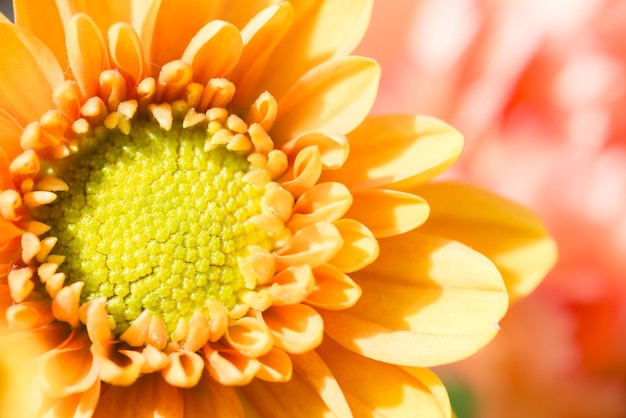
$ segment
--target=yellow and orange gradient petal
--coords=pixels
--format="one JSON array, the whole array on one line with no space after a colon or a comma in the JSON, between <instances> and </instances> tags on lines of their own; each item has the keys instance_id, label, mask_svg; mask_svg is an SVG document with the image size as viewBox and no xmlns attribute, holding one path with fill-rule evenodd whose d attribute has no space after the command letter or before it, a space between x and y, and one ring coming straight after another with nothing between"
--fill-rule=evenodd
<instances>
[{"instance_id":1,"label":"yellow and orange gradient petal","mask_svg":"<svg viewBox=\"0 0 626 418\"><path fill-rule=\"evenodd\" d=\"M15 1L16 25L0 21L0 85L0 126L2 133L0 153L0 280L6 324L3 334L43 339L35 354L43 394L38 411L53 416L138 416L145 413L189 417L228 410L233 416L260 415L292 416L303 409L342 416L422 410L426 416L451 416L449 405L439 380L423 367L454 361L475 352L493 336L509 300L499 271L488 258L451 239L472 240L473 234L446 235L445 215L422 232L430 213L429 196L439 203L431 210L455 206L425 184L452 164L463 148L460 135L445 124L427 117L396 116L365 118L375 98L380 69L373 60L348 55L365 31L372 1L256 2L237 8L226 2L193 2L186 8L171 0L141 2L43 2L35 10L28 1ZM235 290L236 302L230 305L211 299L187 316L169 322L145 308L124 327L116 326L108 297L85 297L88 279L66 275L69 260L54 248L64 248L40 215L73 187L64 180L67 164L87 146L115 135L132 135L144 123L166 136L178 132L205 132L204 152L226 150L249 164L242 181L261 194L258 212L246 221L269 240L249 245L235 263L244 284ZM531 272L516 267L527 258L485 247L486 254L498 258L523 283L527 274L535 279L552 264L550 254ZM532 216L522 212L521 230L533 229L536 240L550 242L542 228L532 223ZM522 236L501 243L524 247ZM322 30L335 20L338 33ZM42 18L53 17L43 34ZM465 204L483 204L470 196ZM499 237L497 224L489 233ZM145 402L127 402L145 396ZM379 377L386 382L381 393Z\"/></svg>"}]
</instances>

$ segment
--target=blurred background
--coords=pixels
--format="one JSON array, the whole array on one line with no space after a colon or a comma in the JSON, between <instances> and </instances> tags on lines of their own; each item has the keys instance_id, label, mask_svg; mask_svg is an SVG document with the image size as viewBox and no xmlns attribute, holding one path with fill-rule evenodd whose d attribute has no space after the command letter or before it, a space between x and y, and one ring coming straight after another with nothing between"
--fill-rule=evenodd
<instances>
[{"instance_id":1,"label":"blurred background","mask_svg":"<svg viewBox=\"0 0 626 418\"><path fill-rule=\"evenodd\" d=\"M626 418L626 0L376 0L370 30L356 53L378 59L384 71L375 113L419 113L437 116L459 129L466 137L465 151L449 177L481 185L530 207L543 219L558 241L561 260L546 280L529 297L513 302L496 339L474 357L438 370L448 386L458 418ZM0 11L11 18L11 1L0 0Z\"/></svg>"},{"instance_id":2,"label":"blurred background","mask_svg":"<svg viewBox=\"0 0 626 418\"><path fill-rule=\"evenodd\" d=\"M10 0L0 0L0 12L1 12L6 16L10 18L12 18L12 1Z\"/></svg>"}]
</instances>

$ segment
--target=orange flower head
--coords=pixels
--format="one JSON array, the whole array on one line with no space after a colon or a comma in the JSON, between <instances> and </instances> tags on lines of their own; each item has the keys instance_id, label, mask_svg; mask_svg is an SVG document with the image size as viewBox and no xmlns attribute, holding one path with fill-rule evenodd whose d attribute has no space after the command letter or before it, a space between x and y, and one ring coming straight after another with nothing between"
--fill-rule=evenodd
<instances>
[{"instance_id":1,"label":"orange flower head","mask_svg":"<svg viewBox=\"0 0 626 418\"><path fill-rule=\"evenodd\" d=\"M350 55L367 26L372 1L261 1L235 5L224 1L105 1L101 2L45 1L35 9L30 1L15 1L16 23L0 22L0 81L4 87L0 95L0 303L6 322L2 324L2 364L10 362L18 340L30 348L14 372L30 370L35 380L11 389L11 396L34 392L35 402L8 403L4 410L35 416L253 416L333 413L342 416L427 410L440 417L451 414L445 391L427 367L469 356L494 336L509 299L499 269L486 257L455 240L455 230L472 243L470 231L490 214L498 214L480 236L492 244L486 255L498 255L513 281L539 275L551 264L552 251L532 272L513 266L513 249L531 254L537 245L550 251L552 243L536 220L516 206L462 185L426 183L457 160L463 137L447 125L429 117L397 116L367 117L376 95L380 69L374 60ZM504 235L503 230L520 219L518 232ZM462 217L455 208L465 204Z\"/></svg>"}]
</instances>

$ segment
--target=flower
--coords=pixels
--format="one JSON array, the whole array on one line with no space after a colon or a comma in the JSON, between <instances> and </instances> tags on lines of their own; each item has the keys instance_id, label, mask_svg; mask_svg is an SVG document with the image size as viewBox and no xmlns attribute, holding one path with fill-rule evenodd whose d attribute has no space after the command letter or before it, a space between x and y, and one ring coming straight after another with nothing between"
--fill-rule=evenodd
<instances>
[{"instance_id":1,"label":"flower","mask_svg":"<svg viewBox=\"0 0 626 418\"><path fill-rule=\"evenodd\" d=\"M480 353L445 370L447 374L465 382L476 399L475 417L620 417L626 415L624 362L626 347L624 340L626 291L626 269L622 260L626 241L626 126L623 115L626 104L626 51L621 40L624 35L624 3L611 1L559 2L519 2L510 0L499 4L467 0L463 17L450 14L450 8L438 1L423 1L412 12L386 5L385 10L407 17L404 26L392 18L396 31L413 34L396 55L376 49L374 37L366 38L359 51L379 59L385 74L395 74L381 83L389 89L377 105L380 110L393 108L393 93L403 94L397 86L410 82L433 86L427 93L401 98L402 106L394 108L435 114L452 122L465 133L470 151L460 158L455 176L476 182L527 205L543 218L559 243L559 263L531 296L513 305L502 322L502 332ZM428 61L431 39L440 39L441 34L447 47L436 48L441 59ZM432 80L440 77L451 80L449 92ZM372 27L380 32L385 24L375 12ZM442 28L459 28L442 34ZM412 60L405 59L408 50Z\"/></svg>"},{"instance_id":2,"label":"flower","mask_svg":"<svg viewBox=\"0 0 626 418\"><path fill-rule=\"evenodd\" d=\"M259 416L333 413L338 416L382 414L451 416L448 400L440 381L427 367L453 361L473 353L494 336L509 299L498 267L510 282L536 282L554 262L554 244L539 221L527 211L492 194L464 185L428 183L457 159L463 138L446 124L430 117L398 115L367 117L378 89L379 67L374 60L349 55L366 29L372 1L260 2L241 4L163 0L150 2L44 3L14 2L16 23L0 22L0 37L4 50L0 58L0 128L3 132L0 159L1 299L6 321L0 342L13 349L0 360L11 363L16 340L25 341L30 351L9 368L9 377L18 369L26 383L9 392L6 410L14 414L57 416ZM18 396L28 386L29 402Z\"/></svg>"}]
</instances>

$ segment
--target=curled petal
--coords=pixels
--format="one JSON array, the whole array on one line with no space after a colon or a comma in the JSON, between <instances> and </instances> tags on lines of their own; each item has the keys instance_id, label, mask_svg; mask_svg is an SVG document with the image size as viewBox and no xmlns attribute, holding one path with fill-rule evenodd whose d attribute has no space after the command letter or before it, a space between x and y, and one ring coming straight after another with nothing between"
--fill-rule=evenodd
<instances>
[{"instance_id":1,"label":"curled petal","mask_svg":"<svg viewBox=\"0 0 626 418\"><path fill-rule=\"evenodd\" d=\"M240 258L238 261L238 265L247 283L251 284L250 288L252 288L258 284L263 284L269 282L274 276L276 269L276 262L272 254L268 251L260 247L249 247L248 249L250 253L246 258Z\"/></svg>"},{"instance_id":2,"label":"curled petal","mask_svg":"<svg viewBox=\"0 0 626 418\"><path fill-rule=\"evenodd\" d=\"M319 149L323 166L326 169L334 170L340 168L344 164L348 157L350 146L347 137L336 133L320 132L307 132L300 135L283 145L282 149L288 156L295 155L308 146L315 146Z\"/></svg>"},{"instance_id":3,"label":"curled petal","mask_svg":"<svg viewBox=\"0 0 626 418\"><path fill-rule=\"evenodd\" d=\"M152 315L150 311L145 310L134 320L133 320L129 327L121 334L120 339L128 344L133 347L138 347L144 345L147 336Z\"/></svg>"},{"instance_id":4,"label":"curled petal","mask_svg":"<svg viewBox=\"0 0 626 418\"><path fill-rule=\"evenodd\" d=\"M207 343L211 334L210 323L209 319L202 313L196 310L192 315L189 321L187 333L183 347L186 351L194 352L200 349L203 345Z\"/></svg>"},{"instance_id":5,"label":"curled petal","mask_svg":"<svg viewBox=\"0 0 626 418\"><path fill-rule=\"evenodd\" d=\"M84 285L84 282L75 282L68 286L62 288L55 296L52 301L52 312L57 319L68 323L74 327L77 327L79 323L79 302L80 294Z\"/></svg>"},{"instance_id":6,"label":"curled petal","mask_svg":"<svg viewBox=\"0 0 626 418\"><path fill-rule=\"evenodd\" d=\"M164 379L170 384L177 387L186 388L192 387L196 385L200 379L204 369L204 361L199 355L187 350L179 350L169 355L170 361L169 365L164 368L162 372Z\"/></svg>"},{"instance_id":7,"label":"curled petal","mask_svg":"<svg viewBox=\"0 0 626 418\"><path fill-rule=\"evenodd\" d=\"M92 343L91 348L91 352L98 365L100 378L104 381L119 386L128 386L135 382L139 376L145 360L140 352L129 350L119 350L119 343L106 341L108 342L97 341Z\"/></svg>"},{"instance_id":8,"label":"curled petal","mask_svg":"<svg viewBox=\"0 0 626 418\"><path fill-rule=\"evenodd\" d=\"M242 51L242 41L241 36L237 28L233 24L218 20L214 20L205 25L191 40L182 56L182 60L188 62L193 68L193 75L194 81L205 84L212 78L218 78L225 77L236 64ZM217 55L216 51L221 51Z\"/></svg>"},{"instance_id":9,"label":"curled petal","mask_svg":"<svg viewBox=\"0 0 626 418\"><path fill-rule=\"evenodd\" d=\"M205 345L202 350L206 359L206 368L215 380L224 385L244 385L249 383L260 369L260 365L259 361L243 355L236 350L230 349L214 349L209 345Z\"/></svg>"},{"instance_id":10,"label":"curled petal","mask_svg":"<svg viewBox=\"0 0 626 418\"><path fill-rule=\"evenodd\" d=\"M163 369L169 365L171 360L167 354L151 345L147 345L142 351L142 354L144 358L144 362L141 371L142 374L152 373Z\"/></svg>"},{"instance_id":11,"label":"curled petal","mask_svg":"<svg viewBox=\"0 0 626 418\"><path fill-rule=\"evenodd\" d=\"M320 150L315 146L309 146L300 151L297 155L293 164L292 171L285 174L280 180L280 184L294 196L299 196L304 192L314 186L317 182L322 172L322 166Z\"/></svg>"},{"instance_id":12,"label":"curled petal","mask_svg":"<svg viewBox=\"0 0 626 418\"><path fill-rule=\"evenodd\" d=\"M149 71L149 65L145 59L140 38L129 23L119 22L112 25L108 32L109 48L113 65L121 71L129 80L133 82L129 87L136 87L137 83L148 75Z\"/></svg>"},{"instance_id":13,"label":"curled petal","mask_svg":"<svg viewBox=\"0 0 626 418\"><path fill-rule=\"evenodd\" d=\"M300 266L290 266L276 275L272 280L268 290L273 299L273 304L280 305L290 305L299 303L306 298L314 288L315 284L315 278L309 265L302 265Z\"/></svg>"},{"instance_id":14,"label":"curled petal","mask_svg":"<svg viewBox=\"0 0 626 418\"><path fill-rule=\"evenodd\" d=\"M371 188L384 186L395 189L401 189L426 182L450 167L459 156L463 146L463 138L461 134L445 123L427 116L401 116L390 115L368 117L359 127L347 135L351 145L350 157L341 169L323 172L322 179L326 181L341 181L351 189Z\"/></svg>"},{"instance_id":15,"label":"curled petal","mask_svg":"<svg viewBox=\"0 0 626 418\"><path fill-rule=\"evenodd\" d=\"M292 375L292 364L290 356L283 351L275 348L274 348L266 354L258 358L261 365L261 367L256 377L263 380L273 382L285 382L290 380Z\"/></svg>"},{"instance_id":16,"label":"curled petal","mask_svg":"<svg viewBox=\"0 0 626 418\"><path fill-rule=\"evenodd\" d=\"M237 320L228 327L225 337L229 344L243 355L250 357L259 357L266 354L272 348L274 340L268 328L264 322L252 317L245 317Z\"/></svg>"},{"instance_id":17,"label":"curled petal","mask_svg":"<svg viewBox=\"0 0 626 418\"><path fill-rule=\"evenodd\" d=\"M380 238L401 234L416 228L424 223L428 218L430 211L427 201L421 197L409 193L392 190L378 189L361 189L352 191L353 203L345 216L359 221L372 231L375 237Z\"/></svg>"},{"instance_id":18,"label":"curled petal","mask_svg":"<svg viewBox=\"0 0 626 418\"><path fill-rule=\"evenodd\" d=\"M342 238L338 230L334 225L324 222L318 222L307 226L295 233L292 237L288 239L284 246L277 251L275 255L276 260L279 266L300 265L309 264L312 268L323 264L337 254L343 243Z\"/></svg>"},{"instance_id":19,"label":"curled petal","mask_svg":"<svg viewBox=\"0 0 626 418\"><path fill-rule=\"evenodd\" d=\"M69 62L74 76L85 98L97 95L99 74L109 67L108 57L108 53L104 39L98 27L91 17L85 14L76 14L68 22L66 28L66 38Z\"/></svg>"},{"instance_id":20,"label":"curled petal","mask_svg":"<svg viewBox=\"0 0 626 418\"><path fill-rule=\"evenodd\" d=\"M15 331L19 331L38 328L51 322L55 319L50 308L50 301L45 299L40 300L28 301L13 305L7 307L5 313L7 323L10 329Z\"/></svg>"},{"instance_id":21,"label":"curled petal","mask_svg":"<svg viewBox=\"0 0 626 418\"><path fill-rule=\"evenodd\" d=\"M316 347L322 341L324 330L324 325L322 320L318 313L312 308L306 305L298 304L299 305L272 306L262 313L263 319L270 329L276 340L274 345L290 353L302 353L310 350Z\"/></svg>"},{"instance_id":22,"label":"curled petal","mask_svg":"<svg viewBox=\"0 0 626 418\"><path fill-rule=\"evenodd\" d=\"M362 292L360 287L348 276L335 267L330 265L323 265L314 269L315 282L315 286L311 293L306 297L306 303L313 306L325 309L337 310L346 309L354 305L360 297Z\"/></svg>"},{"instance_id":23,"label":"curled petal","mask_svg":"<svg viewBox=\"0 0 626 418\"><path fill-rule=\"evenodd\" d=\"M379 247L378 242L372 233L363 224L351 219L341 219L335 223L342 237L343 243L340 251L328 262L338 268L342 271L347 273L359 270L373 262L378 257L379 251Z\"/></svg>"},{"instance_id":24,"label":"curled petal","mask_svg":"<svg viewBox=\"0 0 626 418\"><path fill-rule=\"evenodd\" d=\"M352 196L349 191L343 184L334 182L318 184L303 193L298 199L293 208L293 214L286 225L295 232L307 225L317 222L323 221L332 223L340 219L348 210L352 202Z\"/></svg>"},{"instance_id":25,"label":"curled petal","mask_svg":"<svg viewBox=\"0 0 626 418\"><path fill-rule=\"evenodd\" d=\"M21 302L28 297L34 288L34 284L32 279L35 270L31 267L27 267L13 270L8 274L7 279L10 291L11 297L15 302Z\"/></svg>"},{"instance_id":26,"label":"curled petal","mask_svg":"<svg viewBox=\"0 0 626 418\"><path fill-rule=\"evenodd\" d=\"M102 297L90 301L81 307L81 310L86 310L84 321L83 321L86 325L88 334L92 342L99 341L107 341L112 339L113 335L109 325L108 314L106 307L106 298Z\"/></svg>"}]
</instances>

